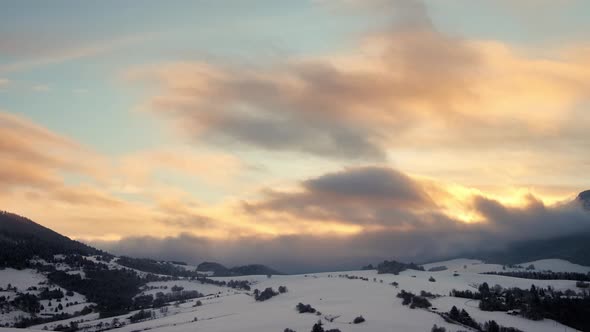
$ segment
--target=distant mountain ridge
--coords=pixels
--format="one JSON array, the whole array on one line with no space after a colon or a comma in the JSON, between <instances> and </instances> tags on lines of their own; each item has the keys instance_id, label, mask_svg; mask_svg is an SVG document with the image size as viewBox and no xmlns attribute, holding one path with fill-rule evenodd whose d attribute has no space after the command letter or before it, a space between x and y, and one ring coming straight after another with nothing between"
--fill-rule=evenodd
<instances>
[{"instance_id":1,"label":"distant mountain ridge","mask_svg":"<svg viewBox=\"0 0 590 332\"><path fill-rule=\"evenodd\" d=\"M582 192L577 196L577 200L582 204L583 208L590 211L590 190L587 190Z\"/></svg>"},{"instance_id":2,"label":"distant mountain ridge","mask_svg":"<svg viewBox=\"0 0 590 332\"><path fill-rule=\"evenodd\" d=\"M253 264L234 267L228 268L223 265L219 263L213 262L203 262L197 266L197 271L202 272L213 272L213 276L230 276L253 275L283 275L283 273L261 264Z\"/></svg>"},{"instance_id":3,"label":"distant mountain ridge","mask_svg":"<svg viewBox=\"0 0 590 332\"><path fill-rule=\"evenodd\" d=\"M8 267L23 268L28 267L28 261L34 257L38 257L48 260L52 260L54 255L63 254L77 254L85 256L91 255L114 256L105 252L69 238L39 224L25 217L5 211L0 211L0 267ZM143 272L180 276L187 276L191 274L187 269L174 266L172 262L164 262L143 258L134 258L122 256L117 260L123 265ZM281 275L282 273L267 266L259 264L252 264L228 268L218 263L204 262L199 265L197 271L213 271L215 276L270 275ZM173 262L176 264L187 265L183 262Z\"/></svg>"}]
</instances>

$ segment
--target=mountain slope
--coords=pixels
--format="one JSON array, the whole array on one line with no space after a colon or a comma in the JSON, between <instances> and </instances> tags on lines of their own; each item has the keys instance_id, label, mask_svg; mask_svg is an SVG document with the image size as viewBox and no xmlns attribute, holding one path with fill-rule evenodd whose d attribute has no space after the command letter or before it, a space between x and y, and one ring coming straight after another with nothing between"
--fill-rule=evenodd
<instances>
[{"instance_id":1,"label":"mountain slope","mask_svg":"<svg viewBox=\"0 0 590 332\"><path fill-rule=\"evenodd\" d=\"M590 211L590 190L587 190L582 192L578 195L577 199L582 205L585 209Z\"/></svg>"},{"instance_id":2,"label":"mountain slope","mask_svg":"<svg viewBox=\"0 0 590 332\"><path fill-rule=\"evenodd\" d=\"M62 235L38 224L27 218L8 212L0 212L0 267L15 267L19 268L26 267L28 263L27 261L35 256L43 258L50 259L56 254L79 254L83 255L104 254L102 251L96 249Z\"/></svg>"}]
</instances>

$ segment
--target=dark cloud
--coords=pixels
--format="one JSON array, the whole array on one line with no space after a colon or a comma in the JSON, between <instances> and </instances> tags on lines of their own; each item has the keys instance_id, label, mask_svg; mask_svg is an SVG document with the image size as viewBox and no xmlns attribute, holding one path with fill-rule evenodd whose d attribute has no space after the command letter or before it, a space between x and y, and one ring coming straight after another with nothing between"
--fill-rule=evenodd
<instances>
[{"instance_id":1,"label":"dark cloud","mask_svg":"<svg viewBox=\"0 0 590 332\"><path fill-rule=\"evenodd\" d=\"M362 226L362 231L353 235L308 233L273 237L257 236L238 236L225 239L215 239L185 234L164 239L152 238L128 238L115 242L95 243L100 247L121 254L168 259L179 259L197 263L207 260L214 260L230 265L253 263L267 264L287 272L302 272L316 270L353 269L370 262L394 258L409 261L424 261L483 250L501 249L518 241L543 239L590 230L590 213L582 208L581 200L547 207L531 194L523 207L506 206L497 201L481 196L474 196L470 207L485 219L481 222L465 223L447 215L421 182L395 170L381 167L362 167L328 174L301 182L302 191L290 193L268 191L262 201L244 203L245 210L256 218L271 212L277 215L277 223L284 222L280 216L286 213L298 221L323 219Z\"/></svg>"},{"instance_id":2,"label":"dark cloud","mask_svg":"<svg viewBox=\"0 0 590 332\"><path fill-rule=\"evenodd\" d=\"M553 206L545 206L542 201L529 194L527 204L523 207L510 207L504 206L497 201L479 196L474 199L474 208L487 219L490 224L490 230L502 236L505 240L514 241L525 238L528 239L541 239L547 237L566 235L582 231L589 230L590 224L590 214L582 208L582 203L576 200L567 204L560 204Z\"/></svg>"},{"instance_id":3,"label":"dark cloud","mask_svg":"<svg viewBox=\"0 0 590 332\"><path fill-rule=\"evenodd\" d=\"M359 168L350 168L340 172L326 174L302 183L303 191L293 192L265 191L266 198L256 202L244 202L244 210L252 214L269 211L274 212L287 213L299 218L304 218L318 220L337 220L344 223L367 225L402 226L406 224L415 224L419 221L416 217L417 213L429 212L435 205L420 184L404 174L390 168L380 167L363 167Z\"/></svg>"},{"instance_id":4,"label":"dark cloud","mask_svg":"<svg viewBox=\"0 0 590 332\"><path fill-rule=\"evenodd\" d=\"M363 131L333 123L317 121L313 124L307 123L303 120L290 117L272 117L219 111L214 115L208 116L209 124L215 127L209 138L215 142L224 143L237 143L251 145L273 151L289 150L320 155L327 155L340 158L351 158L356 159L365 158L377 160L385 160L385 152L367 137Z\"/></svg>"},{"instance_id":5,"label":"dark cloud","mask_svg":"<svg viewBox=\"0 0 590 332\"><path fill-rule=\"evenodd\" d=\"M354 168L340 172L327 174L314 179L305 181L303 185L307 190L330 194L341 195L363 199L385 199L404 203L421 202L425 200L422 190L417 183L407 176L399 171L383 167L365 167L361 168Z\"/></svg>"},{"instance_id":6,"label":"dark cloud","mask_svg":"<svg viewBox=\"0 0 590 332\"><path fill-rule=\"evenodd\" d=\"M152 257L171 260L183 260L197 264L201 262L214 260L227 265L237 265L251 263L267 264L288 273L300 273L312 271L327 271L341 269L356 269L363 265L393 258L408 261L422 262L450 257L464 253L486 250L502 249L511 244L521 240L545 239L561 235L566 235L581 231L590 231L590 216L588 212L581 213L579 205L555 208L548 208L532 212L527 209L512 209L504 207L504 212L499 215L503 220L491 220L486 224L465 225L442 215L431 215L432 220L428 222L430 227L419 227L409 231L391 230L365 231L353 236L324 235L320 236L308 235L281 236L272 238L254 237L246 237L218 240L184 234L177 237L161 238L140 237L136 238L126 238L116 242L98 242L93 244L112 252L140 257ZM530 218L521 219L523 214L530 214ZM493 202L486 202L491 205L498 204Z\"/></svg>"}]
</instances>

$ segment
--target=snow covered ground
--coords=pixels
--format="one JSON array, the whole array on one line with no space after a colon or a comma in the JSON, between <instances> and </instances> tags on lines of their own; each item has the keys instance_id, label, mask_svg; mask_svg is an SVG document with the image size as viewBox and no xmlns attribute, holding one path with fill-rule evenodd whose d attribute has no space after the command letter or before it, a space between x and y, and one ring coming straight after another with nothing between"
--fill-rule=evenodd
<instances>
[{"instance_id":1,"label":"snow covered ground","mask_svg":"<svg viewBox=\"0 0 590 332\"><path fill-rule=\"evenodd\" d=\"M475 290L479 284L486 282L491 286L498 284L504 287L530 288L532 284L541 287L551 286L561 290L570 289L577 290L574 281L560 280L533 280L482 274L482 272L503 271L502 265L486 264L475 260L457 259L448 261L425 264L425 269L446 265L447 270L435 272L407 270L398 275L380 274L373 270L324 273L283 276L259 276L212 278L218 280L250 280L253 284L252 289L264 290L267 286L277 290L279 286L286 286L289 291L262 302L256 302L250 292L204 284L196 281L182 280L149 283L154 289L146 290L144 294L154 294L159 291L168 292L173 285L181 286L186 290L196 290L208 296L199 299L203 305L195 307L196 299L181 304L153 310L154 319L132 324L127 319L130 313L116 318L125 325L116 329L121 332L144 331L164 332L203 331L211 332L234 331L280 332L287 328L302 332L307 332L318 319L322 319L325 329L337 328L343 331L392 331L417 332L430 331L433 325L443 326L449 331L466 330L461 327L447 323L435 312L402 306L401 300L395 296L401 289L418 293L423 290L443 296L430 302L440 311L447 311L454 305L469 312L474 319L482 323L492 319L505 326L518 328L524 331L575 331L552 320L533 321L499 312L484 312L478 309L478 301L447 296L451 290ZM9 269L0 271L0 287L10 282L24 288L39 284L45 277L29 270L18 271ZM525 267L533 263L537 270L588 272L590 268L554 259L519 264ZM59 324L69 324L70 320L81 321L80 326L94 330L99 323L113 325L113 318L99 319L96 313L81 317L32 327L31 330L41 330L45 325L50 329ZM320 316L313 314L299 314L294 308L298 302L309 304L321 312ZM352 320L360 314L367 321L360 324L351 324ZM362 277L368 280L346 278L341 275ZM326 321L327 317L336 317L333 322ZM392 286L391 282L398 282L398 288ZM428 281L431 276L436 282ZM15 331L0 329L7 332Z\"/></svg>"},{"instance_id":2,"label":"snow covered ground","mask_svg":"<svg viewBox=\"0 0 590 332\"><path fill-rule=\"evenodd\" d=\"M0 296L5 296L8 300L12 300L20 293L28 293L38 295L44 287L49 287L50 290L60 290L66 295L67 290L55 285L50 285L46 277L42 274L31 269L17 270L10 268L0 270ZM66 313L71 314L77 311L81 311L85 306L90 305L84 296L73 291L72 293L59 300L39 300L43 308L40 313L43 316L48 317L58 313ZM18 310L12 310L9 312L2 312L0 315L0 324L12 323L20 317L30 317L31 315L25 312Z\"/></svg>"}]
</instances>

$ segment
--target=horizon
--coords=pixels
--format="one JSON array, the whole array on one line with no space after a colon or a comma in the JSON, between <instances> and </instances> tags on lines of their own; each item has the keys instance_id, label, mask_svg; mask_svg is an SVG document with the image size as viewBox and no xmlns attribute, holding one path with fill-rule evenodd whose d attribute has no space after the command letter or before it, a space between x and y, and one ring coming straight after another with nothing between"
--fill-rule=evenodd
<instances>
[{"instance_id":1,"label":"horizon","mask_svg":"<svg viewBox=\"0 0 590 332\"><path fill-rule=\"evenodd\" d=\"M472 252L504 249L513 244L590 232L590 196L578 205L579 194L589 189L590 145L590 20L590 3L579 0L554 1L382 0L237 1L230 6L210 1L79 2L62 0L44 3L15 1L0 14L0 209L19 214L61 234L115 254L194 263L213 261L229 266L258 263L284 271L326 271L358 267L388 259L425 262Z\"/></svg>"}]
</instances>

